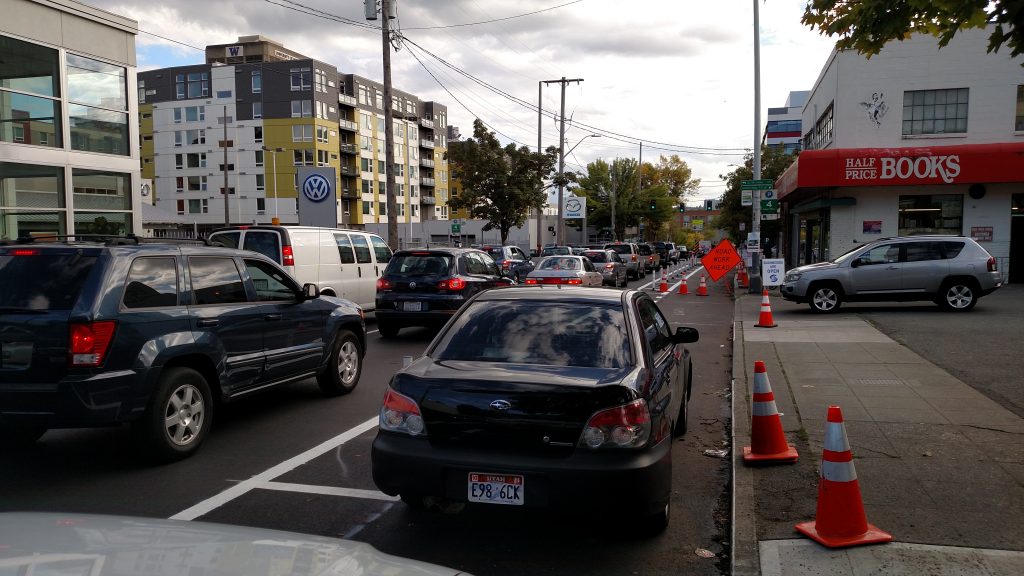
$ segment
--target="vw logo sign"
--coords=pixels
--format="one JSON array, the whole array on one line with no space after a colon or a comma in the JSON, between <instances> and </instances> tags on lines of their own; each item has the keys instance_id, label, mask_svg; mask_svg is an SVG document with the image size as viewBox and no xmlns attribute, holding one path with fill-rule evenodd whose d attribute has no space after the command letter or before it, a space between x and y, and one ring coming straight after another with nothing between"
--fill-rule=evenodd
<instances>
[{"instance_id":1,"label":"vw logo sign","mask_svg":"<svg viewBox=\"0 0 1024 576\"><path fill-rule=\"evenodd\" d=\"M490 403L490 407L496 410L504 411L511 409L511 403L505 400L495 400Z\"/></svg>"},{"instance_id":2,"label":"vw logo sign","mask_svg":"<svg viewBox=\"0 0 1024 576\"><path fill-rule=\"evenodd\" d=\"M322 202L328 197L331 187L329 181L323 176L319 174L312 174L305 179L303 183L302 190L303 194L310 200L314 202Z\"/></svg>"},{"instance_id":3,"label":"vw logo sign","mask_svg":"<svg viewBox=\"0 0 1024 576\"><path fill-rule=\"evenodd\" d=\"M579 200L573 199L569 199L566 203L565 207L567 211L572 212L578 212L581 210L582 206Z\"/></svg>"},{"instance_id":4,"label":"vw logo sign","mask_svg":"<svg viewBox=\"0 0 1024 576\"><path fill-rule=\"evenodd\" d=\"M417 283L415 282L410 282L409 287L410 289L414 289L417 287Z\"/></svg>"}]
</instances>

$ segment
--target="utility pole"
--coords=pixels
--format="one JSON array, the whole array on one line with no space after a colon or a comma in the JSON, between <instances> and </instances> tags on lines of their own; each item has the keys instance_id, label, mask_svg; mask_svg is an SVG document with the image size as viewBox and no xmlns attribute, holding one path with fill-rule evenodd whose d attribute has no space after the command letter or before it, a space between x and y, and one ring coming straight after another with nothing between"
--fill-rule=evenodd
<instances>
[{"instance_id":1,"label":"utility pole","mask_svg":"<svg viewBox=\"0 0 1024 576\"><path fill-rule=\"evenodd\" d=\"M643 145L641 140L639 151L639 157L637 171L637 197L639 201L642 192L642 155ZM641 240L646 240L646 238L641 237Z\"/></svg>"},{"instance_id":2,"label":"utility pole","mask_svg":"<svg viewBox=\"0 0 1024 576\"><path fill-rule=\"evenodd\" d=\"M539 156L542 152L542 92L543 82L538 80L538 123L537 152ZM545 201L544 205L537 209L537 221L536 225L537 239L537 254L539 255L543 244L542 237L542 222L543 218ZM539 190L543 188L543 179L540 166L538 166L538 179L537 184Z\"/></svg>"},{"instance_id":3,"label":"utility pole","mask_svg":"<svg viewBox=\"0 0 1024 576\"><path fill-rule=\"evenodd\" d=\"M381 16L384 89L385 141L386 181L386 206L388 221L388 242L393 251L399 249L397 210L395 191L394 154L391 67L390 57L391 43L389 22L396 12L392 5L398 0L380 0L381 8L380 12ZM363 0L366 20L375 20L377 15L376 0Z\"/></svg>"},{"instance_id":4,"label":"utility pole","mask_svg":"<svg viewBox=\"0 0 1024 576\"><path fill-rule=\"evenodd\" d=\"M753 0L754 32L754 104L755 108L754 121L754 137L753 180L761 180L761 119L760 108L761 104L760 83L759 15L759 5L758 0ZM762 246L760 239L760 223L761 217L760 190L753 190L753 220L751 228L751 235L758 240L758 251L751 254L751 273L749 277L749 293L761 293L762 281L760 267L760 257Z\"/></svg>"},{"instance_id":5,"label":"utility pole","mask_svg":"<svg viewBox=\"0 0 1024 576\"><path fill-rule=\"evenodd\" d=\"M618 238L616 230L616 195L614 169L614 159L610 173L611 188L610 195L611 217L612 239L614 241L618 241Z\"/></svg>"},{"instance_id":6,"label":"utility pole","mask_svg":"<svg viewBox=\"0 0 1024 576\"><path fill-rule=\"evenodd\" d=\"M223 186L224 204L224 226L230 226L229 200L229 193L228 180L229 176L228 169L228 143L227 126L228 122L227 115L227 106L224 104L222 120L224 126L223 131L223 139L222 143L223 151L223 170L224 182Z\"/></svg>"},{"instance_id":7,"label":"utility pole","mask_svg":"<svg viewBox=\"0 0 1024 576\"><path fill-rule=\"evenodd\" d=\"M560 150L558 181L558 212L557 235L556 240L557 244L565 244L564 209L564 174L565 154L564 150L565 134L565 92L566 84L583 82L583 78L573 79L567 79L563 77L559 80L554 80L544 81L545 84L558 83L561 85L561 101L560 118L559 141L559 152Z\"/></svg>"}]
</instances>

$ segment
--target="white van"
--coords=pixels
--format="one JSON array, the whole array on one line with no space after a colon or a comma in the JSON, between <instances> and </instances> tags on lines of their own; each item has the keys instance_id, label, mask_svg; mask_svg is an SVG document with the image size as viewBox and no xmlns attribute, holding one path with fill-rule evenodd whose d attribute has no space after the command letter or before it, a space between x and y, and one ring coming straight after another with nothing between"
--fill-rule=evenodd
<instances>
[{"instance_id":1,"label":"white van","mask_svg":"<svg viewBox=\"0 0 1024 576\"><path fill-rule=\"evenodd\" d=\"M248 226L234 226L217 229L209 235L210 242L229 247L250 250L264 254L282 265L300 284L316 283L322 294L344 298L352 301L368 312L375 310L376 284L393 252L380 236L365 231L299 226L252 225Z\"/></svg>"}]
</instances>

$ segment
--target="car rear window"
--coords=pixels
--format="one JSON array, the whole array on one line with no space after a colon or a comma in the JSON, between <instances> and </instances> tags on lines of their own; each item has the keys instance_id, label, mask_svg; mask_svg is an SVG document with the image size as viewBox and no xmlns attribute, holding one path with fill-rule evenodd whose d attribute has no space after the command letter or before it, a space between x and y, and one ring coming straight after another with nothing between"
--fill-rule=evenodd
<instances>
[{"instance_id":1,"label":"car rear window","mask_svg":"<svg viewBox=\"0 0 1024 576\"><path fill-rule=\"evenodd\" d=\"M571 255L571 249L567 247L549 247L542 250L541 256L564 255Z\"/></svg>"},{"instance_id":2,"label":"car rear window","mask_svg":"<svg viewBox=\"0 0 1024 576\"><path fill-rule=\"evenodd\" d=\"M97 257L78 254L48 254L38 249L11 249L0 252L0 302L0 309L59 310L69 310L73 308L87 276L96 262Z\"/></svg>"},{"instance_id":3,"label":"car rear window","mask_svg":"<svg viewBox=\"0 0 1024 576\"><path fill-rule=\"evenodd\" d=\"M626 244L621 244L619 245L610 245L605 248L614 251L621 255L622 254L632 254L631 246Z\"/></svg>"},{"instance_id":4,"label":"car rear window","mask_svg":"<svg viewBox=\"0 0 1024 576\"><path fill-rule=\"evenodd\" d=\"M440 361L474 361L602 368L623 368L633 364L624 314L618 305L583 302L564 302L500 300L475 302L466 309L444 334L433 355Z\"/></svg>"},{"instance_id":5,"label":"car rear window","mask_svg":"<svg viewBox=\"0 0 1024 576\"><path fill-rule=\"evenodd\" d=\"M547 270L580 270L580 260L573 258L565 258L551 257L541 262L538 269Z\"/></svg>"},{"instance_id":6,"label":"car rear window","mask_svg":"<svg viewBox=\"0 0 1024 576\"><path fill-rule=\"evenodd\" d=\"M260 253L280 264L281 262L279 235L275 232L267 231L259 231L249 230L245 235L243 242L243 249Z\"/></svg>"},{"instance_id":7,"label":"car rear window","mask_svg":"<svg viewBox=\"0 0 1024 576\"><path fill-rule=\"evenodd\" d=\"M964 242L946 241L942 242L944 249L946 259L952 259L956 258L963 249L965 244Z\"/></svg>"},{"instance_id":8,"label":"car rear window","mask_svg":"<svg viewBox=\"0 0 1024 576\"><path fill-rule=\"evenodd\" d=\"M585 256L593 262L599 263L603 263L608 261L608 257L605 253L601 252L588 251L583 254Z\"/></svg>"},{"instance_id":9,"label":"car rear window","mask_svg":"<svg viewBox=\"0 0 1024 576\"><path fill-rule=\"evenodd\" d=\"M385 275L447 275L451 267L452 256L444 253L412 253L410 254L397 254L392 257L385 271Z\"/></svg>"},{"instance_id":10,"label":"car rear window","mask_svg":"<svg viewBox=\"0 0 1024 576\"><path fill-rule=\"evenodd\" d=\"M639 253L643 255L651 255L653 252L650 246L643 245L639 247Z\"/></svg>"}]
</instances>

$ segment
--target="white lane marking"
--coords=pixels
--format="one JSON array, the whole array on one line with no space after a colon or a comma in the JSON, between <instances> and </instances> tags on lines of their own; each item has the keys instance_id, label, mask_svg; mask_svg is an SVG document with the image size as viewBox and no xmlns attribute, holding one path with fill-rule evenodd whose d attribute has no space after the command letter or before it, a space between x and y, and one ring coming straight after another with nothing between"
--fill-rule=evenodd
<instances>
[{"instance_id":1,"label":"white lane marking","mask_svg":"<svg viewBox=\"0 0 1024 576\"><path fill-rule=\"evenodd\" d=\"M270 481L261 483L254 488L260 489L281 491L334 496L338 496L378 500L389 501L394 502L399 501L399 497L389 496L379 491L339 487L300 484L277 482Z\"/></svg>"},{"instance_id":2,"label":"white lane marking","mask_svg":"<svg viewBox=\"0 0 1024 576\"><path fill-rule=\"evenodd\" d=\"M669 287L667 292L663 293L659 293L659 295L655 297L655 301L657 302L661 300L667 296L675 293L682 282L682 279ZM693 276L704 269L703 266L699 266L691 272L685 276L685 280L687 281Z\"/></svg>"},{"instance_id":3,"label":"white lane marking","mask_svg":"<svg viewBox=\"0 0 1024 576\"><path fill-rule=\"evenodd\" d=\"M380 330L376 330L370 330L365 333L370 334L378 332Z\"/></svg>"},{"instance_id":4,"label":"white lane marking","mask_svg":"<svg viewBox=\"0 0 1024 576\"><path fill-rule=\"evenodd\" d=\"M242 482L231 487L212 497L202 501L170 517L175 520L193 520L210 512L247 493L262 484L270 481L346 443L378 425L379 417L375 415L373 418L290 459L280 463Z\"/></svg>"}]
</instances>

